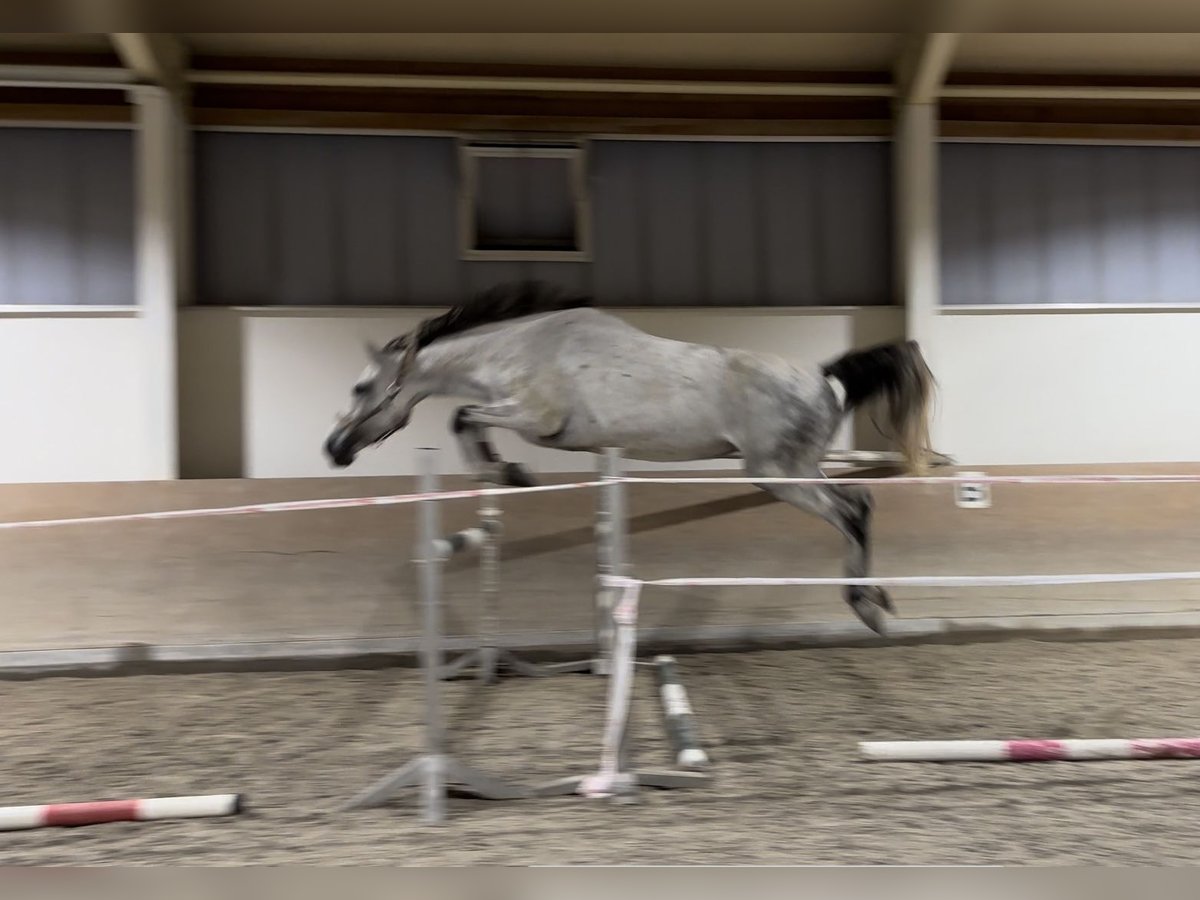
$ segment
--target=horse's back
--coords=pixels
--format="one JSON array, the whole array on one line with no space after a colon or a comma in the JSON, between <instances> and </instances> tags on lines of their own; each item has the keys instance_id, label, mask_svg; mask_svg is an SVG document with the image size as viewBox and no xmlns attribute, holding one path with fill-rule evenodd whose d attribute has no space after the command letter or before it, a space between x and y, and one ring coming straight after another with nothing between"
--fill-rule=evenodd
<instances>
[{"instance_id":1,"label":"horse's back","mask_svg":"<svg viewBox=\"0 0 1200 900\"><path fill-rule=\"evenodd\" d=\"M538 356L537 365L546 367L569 410L568 425L562 437L563 444L582 449L620 445L631 458L662 460L701 459L727 455L735 450L725 437L719 405L726 376L725 351L716 347L669 339L649 334L615 316L599 310L583 308L557 313L542 322L537 340L531 333L531 348Z\"/></svg>"}]
</instances>

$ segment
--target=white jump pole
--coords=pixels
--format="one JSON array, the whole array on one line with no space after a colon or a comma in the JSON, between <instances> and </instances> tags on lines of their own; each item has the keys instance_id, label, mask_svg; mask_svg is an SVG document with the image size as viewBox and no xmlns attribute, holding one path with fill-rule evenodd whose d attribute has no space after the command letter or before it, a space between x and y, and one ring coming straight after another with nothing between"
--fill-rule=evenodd
<instances>
[{"instance_id":1,"label":"white jump pole","mask_svg":"<svg viewBox=\"0 0 1200 900\"><path fill-rule=\"evenodd\" d=\"M640 585L633 583L624 589L619 600L612 608L613 636L609 659L610 666L606 721L603 734L600 766L597 774L581 779L579 793L591 797L604 797L633 794L639 782L637 773L628 770L629 713L632 701Z\"/></svg>"},{"instance_id":2,"label":"white jump pole","mask_svg":"<svg viewBox=\"0 0 1200 900\"><path fill-rule=\"evenodd\" d=\"M604 456L604 479L597 534L601 602L597 608L598 622L597 673L609 676L609 686L600 765L595 775L557 782L553 786L576 784L579 793L591 797L632 796L640 786L669 789L707 783L710 777L704 772L688 770L659 771L634 768L630 748L630 712L633 700L637 644L637 626L641 584L630 580L620 587L605 583L604 576L628 578L631 571L625 486L622 476L622 455L620 449L608 448ZM681 757L698 766L697 753L708 763L688 729L684 737L690 744L682 751L672 747L677 762ZM683 691L670 659L669 678L675 689L668 687L664 693L676 700ZM679 720L668 720L668 734L674 735L670 726Z\"/></svg>"},{"instance_id":3,"label":"white jump pole","mask_svg":"<svg viewBox=\"0 0 1200 900\"><path fill-rule=\"evenodd\" d=\"M622 458L619 449L609 448L604 451L601 466L601 479L604 483L599 493L595 530L597 579L594 616L597 648L591 671L595 674L610 675L615 634L612 614L615 602L615 591L602 582L606 577L626 574L628 562L626 555L623 483L619 480L622 473Z\"/></svg>"},{"instance_id":4,"label":"white jump pole","mask_svg":"<svg viewBox=\"0 0 1200 900\"><path fill-rule=\"evenodd\" d=\"M951 762L955 761L1002 762L1185 759L1200 759L1200 738L1161 738L1157 739L1073 739L1051 740L967 740L859 742L859 751L862 758L873 761L890 762Z\"/></svg>"}]
</instances>

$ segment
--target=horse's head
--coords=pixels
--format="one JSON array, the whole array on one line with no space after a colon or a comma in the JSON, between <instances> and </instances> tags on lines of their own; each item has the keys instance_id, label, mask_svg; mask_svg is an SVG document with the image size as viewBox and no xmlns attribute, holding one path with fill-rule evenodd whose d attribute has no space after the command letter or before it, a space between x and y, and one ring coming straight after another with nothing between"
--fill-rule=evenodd
<instances>
[{"instance_id":1,"label":"horse's head","mask_svg":"<svg viewBox=\"0 0 1200 900\"><path fill-rule=\"evenodd\" d=\"M350 466L362 449L379 443L407 425L417 398L410 388L410 374L415 356L409 349L412 340L400 337L381 350L368 343L367 351L370 362L354 384L351 394L352 404L350 411L339 416L325 443L325 451L331 462L338 467Z\"/></svg>"}]
</instances>

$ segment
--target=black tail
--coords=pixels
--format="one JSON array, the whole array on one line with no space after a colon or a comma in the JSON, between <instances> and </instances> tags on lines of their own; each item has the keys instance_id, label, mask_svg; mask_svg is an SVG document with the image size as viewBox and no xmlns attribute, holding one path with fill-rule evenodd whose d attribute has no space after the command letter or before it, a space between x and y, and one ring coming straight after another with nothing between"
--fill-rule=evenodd
<instances>
[{"instance_id":1,"label":"black tail","mask_svg":"<svg viewBox=\"0 0 1200 900\"><path fill-rule=\"evenodd\" d=\"M877 398L885 399L892 434L912 471L918 473L925 471L929 456L929 411L934 391L935 383L916 341L887 344L848 353L822 367L823 374L840 382L846 391L845 408L851 410Z\"/></svg>"}]
</instances>

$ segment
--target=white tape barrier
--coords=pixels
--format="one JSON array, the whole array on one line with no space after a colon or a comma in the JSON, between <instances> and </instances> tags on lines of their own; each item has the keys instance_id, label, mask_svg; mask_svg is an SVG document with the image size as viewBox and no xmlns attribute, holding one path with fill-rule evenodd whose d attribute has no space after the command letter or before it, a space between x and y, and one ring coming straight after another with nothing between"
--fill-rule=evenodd
<instances>
[{"instance_id":1,"label":"white tape barrier","mask_svg":"<svg viewBox=\"0 0 1200 900\"><path fill-rule=\"evenodd\" d=\"M614 480L632 484L727 485L815 484L910 485L1000 484L1027 485L1172 484L1200 483L1200 475L1089 475L1067 476L990 476L969 475L878 478L838 478L658 477L624 476L614 479L528 487L473 489L432 493L282 502L226 507L177 510L31 521L0 522L0 531L60 527L88 524L109 524L177 519L218 517L410 504L428 500L442 501L486 497L565 491L600 487ZM816 583L860 583L860 582L821 582Z\"/></svg>"},{"instance_id":2,"label":"white tape barrier","mask_svg":"<svg viewBox=\"0 0 1200 900\"><path fill-rule=\"evenodd\" d=\"M1127 483L1150 484L1200 484L1200 475L1033 475L977 475L962 475L828 478L824 477L666 477L623 476L618 480L632 484L740 485L834 484L851 485L940 485L973 484L1048 485L1094 485Z\"/></svg>"},{"instance_id":3,"label":"white tape barrier","mask_svg":"<svg viewBox=\"0 0 1200 900\"><path fill-rule=\"evenodd\" d=\"M108 524L141 521L215 517L382 506L403 505L429 500L441 501L518 494L574 490L601 486L601 481L584 482L516 488L493 488L357 498L336 498L319 500L293 501L216 508L176 510L61 519L12 522L0 522L0 530L11 530L59 527L86 524Z\"/></svg>"},{"instance_id":4,"label":"white tape barrier","mask_svg":"<svg viewBox=\"0 0 1200 900\"><path fill-rule=\"evenodd\" d=\"M1200 579L1200 571L1186 572L1163 572L1102 574L1094 573L1034 575L926 576L865 577L861 578L811 577L804 578L726 577L671 578L642 580L613 576L602 576L601 581L606 587L623 588L631 584L660 587L807 586L944 587L1007 587L1187 581Z\"/></svg>"}]
</instances>

